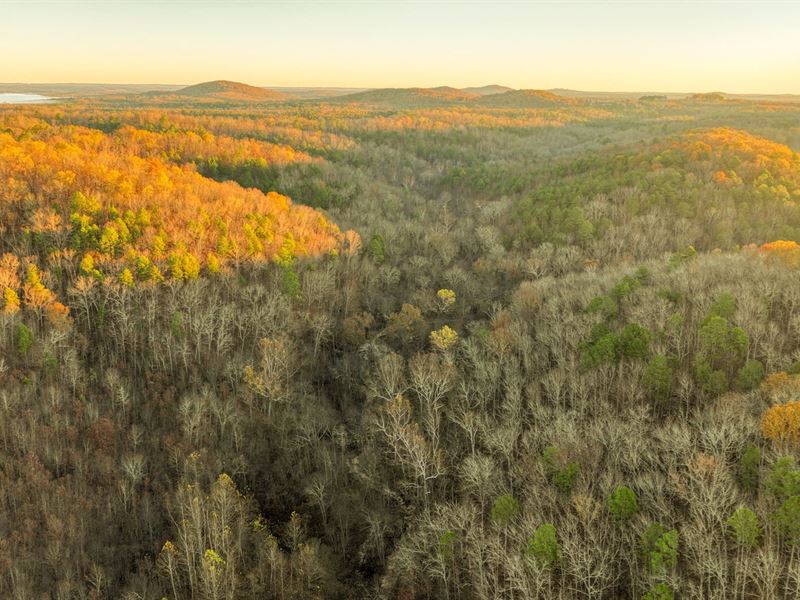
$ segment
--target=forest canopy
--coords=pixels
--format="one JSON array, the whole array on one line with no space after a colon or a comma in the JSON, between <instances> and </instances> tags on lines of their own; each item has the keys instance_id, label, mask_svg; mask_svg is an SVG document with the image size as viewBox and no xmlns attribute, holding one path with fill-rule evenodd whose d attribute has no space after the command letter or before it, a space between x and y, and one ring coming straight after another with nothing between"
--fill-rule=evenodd
<instances>
[{"instance_id":1,"label":"forest canopy","mask_svg":"<svg viewBox=\"0 0 800 600\"><path fill-rule=\"evenodd\" d=\"M299 100L215 81L216 86L0 108L0 596L10 598L303 599L798 598L800 581L800 104L709 97L576 98L538 90L423 88L372 91L322 100Z\"/></svg>"}]
</instances>

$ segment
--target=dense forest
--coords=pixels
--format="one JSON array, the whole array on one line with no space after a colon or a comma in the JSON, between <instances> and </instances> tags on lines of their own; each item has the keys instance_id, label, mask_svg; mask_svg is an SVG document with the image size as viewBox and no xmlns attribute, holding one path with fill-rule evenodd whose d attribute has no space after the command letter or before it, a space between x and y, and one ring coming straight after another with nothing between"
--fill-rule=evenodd
<instances>
[{"instance_id":1,"label":"dense forest","mask_svg":"<svg viewBox=\"0 0 800 600\"><path fill-rule=\"evenodd\" d=\"M800 104L727 99L723 96L576 99L530 90L471 92L446 88L372 91L324 100L248 99L246 86L214 95L133 94L0 108L0 597L12 599L505 599L790 599L800 593Z\"/></svg>"}]
</instances>

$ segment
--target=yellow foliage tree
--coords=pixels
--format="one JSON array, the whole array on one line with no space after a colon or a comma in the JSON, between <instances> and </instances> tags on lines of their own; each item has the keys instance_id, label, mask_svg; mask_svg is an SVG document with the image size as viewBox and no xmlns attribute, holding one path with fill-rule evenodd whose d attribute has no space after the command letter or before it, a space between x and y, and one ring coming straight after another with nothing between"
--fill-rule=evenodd
<instances>
[{"instance_id":1,"label":"yellow foliage tree","mask_svg":"<svg viewBox=\"0 0 800 600\"><path fill-rule=\"evenodd\" d=\"M451 308L456 302L456 294L453 290L449 289L439 289L437 293L437 299L440 312L444 312Z\"/></svg>"},{"instance_id":2,"label":"yellow foliage tree","mask_svg":"<svg viewBox=\"0 0 800 600\"><path fill-rule=\"evenodd\" d=\"M20 300L15 290L7 287L3 291L3 305L2 309L4 314L13 314L19 311L20 305Z\"/></svg>"},{"instance_id":3,"label":"yellow foliage tree","mask_svg":"<svg viewBox=\"0 0 800 600\"><path fill-rule=\"evenodd\" d=\"M119 276L119 280L121 284L127 287L132 287L135 281L132 273L129 268L125 267L122 271Z\"/></svg>"},{"instance_id":4,"label":"yellow foliage tree","mask_svg":"<svg viewBox=\"0 0 800 600\"><path fill-rule=\"evenodd\" d=\"M442 351L446 351L453 347L457 342L459 337L456 331L455 331L447 325L443 325L440 329L432 331L430 335L431 343L438 349Z\"/></svg>"},{"instance_id":5,"label":"yellow foliage tree","mask_svg":"<svg viewBox=\"0 0 800 600\"><path fill-rule=\"evenodd\" d=\"M765 412L762 418L761 427L763 435L767 438L775 442L787 443L795 447L800 447L800 401L794 401L773 406Z\"/></svg>"}]
</instances>

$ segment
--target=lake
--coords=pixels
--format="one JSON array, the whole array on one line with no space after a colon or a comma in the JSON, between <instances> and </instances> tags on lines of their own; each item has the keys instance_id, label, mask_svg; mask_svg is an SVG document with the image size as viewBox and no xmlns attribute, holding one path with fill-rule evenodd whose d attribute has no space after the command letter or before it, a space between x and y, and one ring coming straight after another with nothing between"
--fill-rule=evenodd
<instances>
[{"instance_id":1,"label":"lake","mask_svg":"<svg viewBox=\"0 0 800 600\"><path fill-rule=\"evenodd\" d=\"M12 93L0 93L0 104L17 104L40 103L45 103L56 99L38 94Z\"/></svg>"}]
</instances>

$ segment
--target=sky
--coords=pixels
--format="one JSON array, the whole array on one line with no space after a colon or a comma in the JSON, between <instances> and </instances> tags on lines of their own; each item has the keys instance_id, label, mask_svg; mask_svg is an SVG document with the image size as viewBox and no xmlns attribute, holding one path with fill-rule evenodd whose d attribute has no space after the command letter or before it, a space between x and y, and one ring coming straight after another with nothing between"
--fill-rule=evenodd
<instances>
[{"instance_id":1,"label":"sky","mask_svg":"<svg viewBox=\"0 0 800 600\"><path fill-rule=\"evenodd\" d=\"M64 0L0 0L0 82L189 83L225 78L265 86L401 87L449 85L459 87L497 83L517 88L566 88L596 91L628 91L766 93L800 93L800 0L748 2L708 1L593 1L342 1Z\"/></svg>"}]
</instances>

